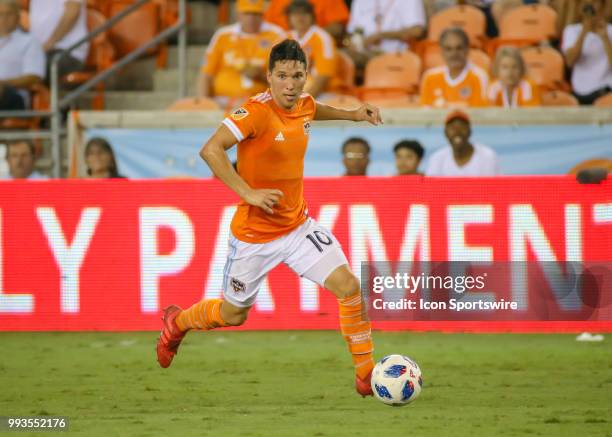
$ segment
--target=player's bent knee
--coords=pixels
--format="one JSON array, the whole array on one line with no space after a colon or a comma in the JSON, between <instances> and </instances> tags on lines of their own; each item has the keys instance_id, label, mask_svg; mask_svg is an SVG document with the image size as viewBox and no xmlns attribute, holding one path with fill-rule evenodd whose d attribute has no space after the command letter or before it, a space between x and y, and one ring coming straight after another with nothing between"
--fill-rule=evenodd
<instances>
[{"instance_id":1,"label":"player's bent knee","mask_svg":"<svg viewBox=\"0 0 612 437\"><path fill-rule=\"evenodd\" d=\"M225 301L221 307L221 317L228 325L233 326L240 326L247 320L250 307L237 307Z\"/></svg>"},{"instance_id":2,"label":"player's bent knee","mask_svg":"<svg viewBox=\"0 0 612 437\"><path fill-rule=\"evenodd\" d=\"M226 320L225 321L228 325L233 326L239 326L243 324L244 324L248 317L248 313L239 313L241 314L236 314L231 316Z\"/></svg>"},{"instance_id":3,"label":"player's bent knee","mask_svg":"<svg viewBox=\"0 0 612 437\"><path fill-rule=\"evenodd\" d=\"M354 295L360 293L360 282L350 270L344 266L332 273L324 285L338 298L346 298Z\"/></svg>"},{"instance_id":4,"label":"player's bent knee","mask_svg":"<svg viewBox=\"0 0 612 437\"><path fill-rule=\"evenodd\" d=\"M339 290L338 297L342 298L346 298L354 295L360 293L360 281L352 274L346 278L341 284Z\"/></svg>"}]
</instances>

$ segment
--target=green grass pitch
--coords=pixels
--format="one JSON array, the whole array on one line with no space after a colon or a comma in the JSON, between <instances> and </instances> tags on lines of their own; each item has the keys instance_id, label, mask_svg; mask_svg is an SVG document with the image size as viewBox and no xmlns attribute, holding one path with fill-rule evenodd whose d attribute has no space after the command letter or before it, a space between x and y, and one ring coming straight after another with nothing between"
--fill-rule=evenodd
<instances>
[{"instance_id":1,"label":"green grass pitch","mask_svg":"<svg viewBox=\"0 0 612 437\"><path fill-rule=\"evenodd\" d=\"M228 332L190 333L170 369L158 368L154 350L157 333L0 333L2 352L0 363L0 415L61 415L71 417L70 432L88 436L437 436L612 436L612 349L609 338L600 343L577 343L574 335L490 335L419 333L375 333L377 359L392 352L411 356L421 365L425 386L420 398L412 404L401 408L388 407L371 398L362 399L354 392L352 367L346 347L338 332Z\"/></svg>"}]
</instances>

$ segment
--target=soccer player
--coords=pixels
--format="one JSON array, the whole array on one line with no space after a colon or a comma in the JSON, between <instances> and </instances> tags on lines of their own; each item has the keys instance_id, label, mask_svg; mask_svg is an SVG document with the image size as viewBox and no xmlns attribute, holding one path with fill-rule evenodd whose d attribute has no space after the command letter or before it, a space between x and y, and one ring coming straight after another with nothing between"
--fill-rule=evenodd
<instances>
[{"instance_id":1,"label":"soccer player","mask_svg":"<svg viewBox=\"0 0 612 437\"><path fill-rule=\"evenodd\" d=\"M356 391L363 396L372 395L370 381L373 368L371 326L363 309L359 281L349 269L347 260L336 237L307 215L307 206L303 196L303 166L312 120L337 120L366 121L374 125L382 123L378 109L366 104L355 110L342 110L319 103L303 91L307 76L307 59L298 42L287 39L273 47L269 59L267 78L270 88L265 92L255 96L225 119L219 128L203 147L200 154L217 177L240 196L241 200L231 223L230 250L224 271L224 299L205 299L184 310L174 305L164 309L162 330L157 343L157 360L164 369L170 365L185 334L191 329L206 330L243 324L256 298L259 286L270 270L283 262L299 275L307 278L330 290L338 299L341 331L352 355L356 373ZM238 172L234 170L225 151L238 143Z\"/></svg>"}]
</instances>

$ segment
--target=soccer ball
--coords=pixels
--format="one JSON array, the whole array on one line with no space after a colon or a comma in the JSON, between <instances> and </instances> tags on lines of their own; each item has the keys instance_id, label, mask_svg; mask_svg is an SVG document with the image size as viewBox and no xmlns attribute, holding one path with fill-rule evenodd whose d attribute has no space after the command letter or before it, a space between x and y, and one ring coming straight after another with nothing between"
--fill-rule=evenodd
<instances>
[{"instance_id":1,"label":"soccer ball","mask_svg":"<svg viewBox=\"0 0 612 437\"><path fill-rule=\"evenodd\" d=\"M419 395L422 389L422 378L421 371L417 363L411 359L402 355L395 354L389 355L380 360L375 366L372 373L371 386L375 397L386 404L394 406L403 406L415 400Z\"/></svg>"}]
</instances>

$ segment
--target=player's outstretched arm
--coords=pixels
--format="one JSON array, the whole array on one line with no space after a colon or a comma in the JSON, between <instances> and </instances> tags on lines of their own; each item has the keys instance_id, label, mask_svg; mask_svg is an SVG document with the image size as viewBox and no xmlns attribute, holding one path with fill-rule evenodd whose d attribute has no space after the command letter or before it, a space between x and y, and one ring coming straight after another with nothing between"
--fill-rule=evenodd
<instances>
[{"instance_id":1,"label":"player's outstretched arm","mask_svg":"<svg viewBox=\"0 0 612 437\"><path fill-rule=\"evenodd\" d=\"M337 108L317 102L316 107L315 120L345 120L359 122L366 121L373 125L383 124L378 107L366 103L360 107L354 110L346 110Z\"/></svg>"},{"instance_id":2,"label":"player's outstretched arm","mask_svg":"<svg viewBox=\"0 0 612 437\"><path fill-rule=\"evenodd\" d=\"M227 156L226 151L236 144L236 139L234 135L225 125L221 126L202 148L200 152L200 157L208 164L215 176L231 189L239 195L241 199L251 205L259 207L269 214L274 214L273 209L283 195L282 191L275 189L252 189L234 169L230 161Z\"/></svg>"}]
</instances>

